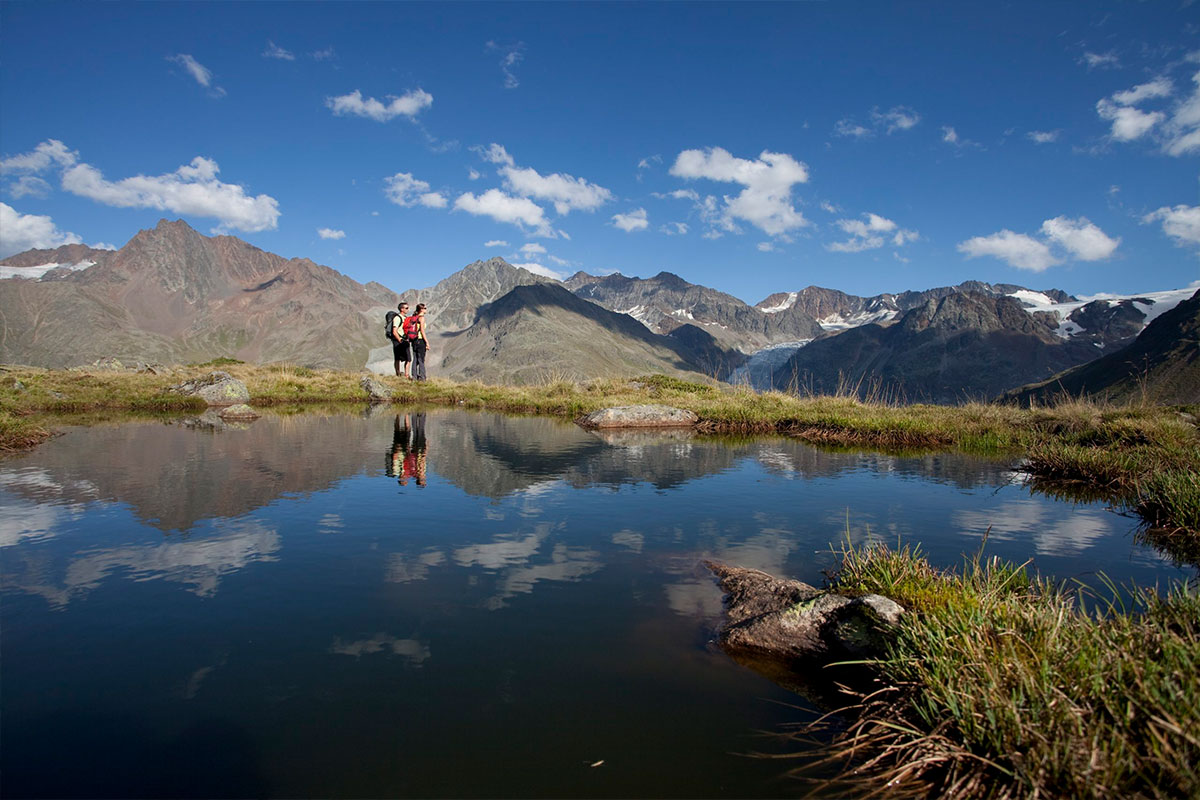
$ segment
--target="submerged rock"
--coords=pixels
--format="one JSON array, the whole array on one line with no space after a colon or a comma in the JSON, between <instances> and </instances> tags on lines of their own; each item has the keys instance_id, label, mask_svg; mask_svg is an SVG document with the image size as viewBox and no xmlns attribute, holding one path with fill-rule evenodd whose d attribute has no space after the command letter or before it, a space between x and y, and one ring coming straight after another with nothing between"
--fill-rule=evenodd
<instances>
[{"instance_id":1,"label":"submerged rock","mask_svg":"<svg viewBox=\"0 0 1200 800\"><path fill-rule=\"evenodd\" d=\"M230 406L249 402L250 396L246 384L223 371L213 371L208 376L183 382L166 390L168 392L178 393L187 396L198 396L211 406Z\"/></svg>"},{"instance_id":2,"label":"submerged rock","mask_svg":"<svg viewBox=\"0 0 1200 800\"><path fill-rule=\"evenodd\" d=\"M372 403L380 403L388 401L392 395L392 391L389 387L373 376L365 375L360 379L360 385L367 394Z\"/></svg>"},{"instance_id":3,"label":"submerged rock","mask_svg":"<svg viewBox=\"0 0 1200 800\"><path fill-rule=\"evenodd\" d=\"M579 418L576 423L586 428L645 428L668 427L692 427L698 422L698 416L691 411L662 405L635 405L607 408L592 412Z\"/></svg>"}]
</instances>

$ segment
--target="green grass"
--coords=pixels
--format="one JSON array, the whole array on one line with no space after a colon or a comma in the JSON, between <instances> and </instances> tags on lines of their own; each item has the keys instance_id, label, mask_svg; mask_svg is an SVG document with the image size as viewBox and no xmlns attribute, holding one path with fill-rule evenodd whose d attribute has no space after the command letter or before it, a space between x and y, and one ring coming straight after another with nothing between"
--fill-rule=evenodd
<instances>
[{"instance_id":1,"label":"green grass","mask_svg":"<svg viewBox=\"0 0 1200 800\"><path fill-rule=\"evenodd\" d=\"M849 795L918 796L965 798L1041 798L1198 797L1200 788L1200 592L1180 585L1165 593L1108 586L1088 604L1081 603L1079 592L1030 576L1025 567L977 556L952 573L934 569L915 548L892 549L874 544L863 549L843 548L841 568L832 581L837 590L850 594L875 592L892 597L909 609L886 656L874 664L884 686L842 712L850 720L817 755L815 763L843 765L840 790ZM805 733L832 725L830 717Z\"/></svg>"}]
</instances>

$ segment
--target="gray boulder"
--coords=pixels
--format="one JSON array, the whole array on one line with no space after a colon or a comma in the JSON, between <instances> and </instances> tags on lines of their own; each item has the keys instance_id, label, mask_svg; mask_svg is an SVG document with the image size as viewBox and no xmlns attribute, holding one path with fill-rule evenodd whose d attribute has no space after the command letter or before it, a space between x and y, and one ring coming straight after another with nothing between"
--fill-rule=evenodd
<instances>
[{"instance_id":1,"label":"gray boulder","mask_svg":"<svg viewBox=\"0 0 1200 800\"><path fill-rule=\"evenodd\" d=\"M181 394L185 396L198 396L211 406L228 406L247 403L251 397L245 384L224 371L215 371L204 377L187 381L170 388L166 391Z\"/></svg>"},{"instance_id":2,"label":"gray boulder","mask_svg":"<svg viewBox=\"0 0 1200 800\"><path fill-rule=\"evenodd\" d=\"M372 403L381 403L389 401L392 395L392 391L388 386L378 379L370 375L364 375L360 381L360 385L368 395L369 399Z\"/></svg>"},{"instance_id":3,"label":"gray boulder","mask_svg":"<svg viewBox=\"0 0 1200 800\"><path fill-rule=\"evenodd\" d=\"M258 419L260 416L255 410L248 405L239 403L225 408L219 412L219 416L226 421L231 420L248 421Z\"/></svg>"},{"instance_id":4,"label":"gray boulder","mask_svg":"<svg viewBox=\"0 0 1200 800\"><path fill-rule=\"evenodd\" d=\"M742 654L757 658L767 658L795 665L822 665L849 658L872 658L882 655L904 612L903 608L888 598L876 594L852 598L824 591L798 581L778 579L762 571L704 562L718 578L718 584L726 594L726 623L718 635L722 648L732 656Z\"/></svg>"},{"instance_id":5,"label":"gray boulder","mask_svg":"<svg viewBox=\"0 0 1200 800\"><path fill-rule=\"evenodd\" d=\"M698 422L698 416L690 411L662 405L635 405L602 409L580 417L576 423L588 429L629 428L692 427Z\"/></svg>"}]
</instances>

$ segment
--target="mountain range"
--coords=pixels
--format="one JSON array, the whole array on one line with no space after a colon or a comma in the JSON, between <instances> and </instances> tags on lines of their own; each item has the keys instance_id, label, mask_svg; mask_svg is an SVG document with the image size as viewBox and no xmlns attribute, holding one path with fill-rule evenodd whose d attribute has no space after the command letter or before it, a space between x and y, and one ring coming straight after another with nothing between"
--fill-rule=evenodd
<instances>
[{"instance_id":1,"label":"mountain range","mask_svg":"<svg viewBox=\"0 0 1200 800\"><path fill-rule=\"evenodd\" d=\"M755 306L664 271L649 279L579 273L559 282L494 258L472 263L431 287L397 293L377 283L364 284L305 258L284 259L229 236L203 236L181 221L162 221L115 251L69 245L53 250L31 250L0 261L0 361L57 367L87 364L101 357L185 364L227 355L248 361L392 372L392 354L383 337L383 316L400 298L429 305L430 372L454 378L523 383L659 372L819 393L842 391L945 403L995 396L1096 361L1138 344L1143 360L1177 358L1182 348L1143 343L1143 331L1194 292L1181 290L1128 297L1076 298L1060 290L968 281L957 286L862 297L816 286L773 294ZM1082 386L1100 386L1093 375Z\"/></svg>"}]
</instances>

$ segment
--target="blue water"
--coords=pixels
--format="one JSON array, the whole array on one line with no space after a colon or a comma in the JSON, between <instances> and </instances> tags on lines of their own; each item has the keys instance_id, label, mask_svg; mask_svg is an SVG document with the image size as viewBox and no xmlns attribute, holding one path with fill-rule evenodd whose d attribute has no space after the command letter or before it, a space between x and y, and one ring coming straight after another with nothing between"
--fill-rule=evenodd
<instances>
[{"instance_id":1,"label":"blue water","mask_svg":"<svg viewBox=\"0 0 1200 800\"><path fill-rule=\"evenodd\" d=\"M0 766L5 796L271 796L275 797L780 796L808 790L781 775L788 763L747 758L746 753L794 748L760 734L819 713L806 701L731 661L711 641L720 620L720 594L699 562L708 557L818 584L837 561L828 548L843 539L918 542L935 563L954 566L988 534L986 553L1031 563L1044 574L1095 582L1096 572L1145 585L1195 575L1132 539L1136 521L1096 503L1070 504L1030 492L1006 462L949 454L913 457L822 451L785 438L723 439L668 435L598 436L561 421L448 411L397 415L391 410L273 416L240 426L181 419L75 427L28 454L0 459Z\"/></svg>"}]
</instances>

